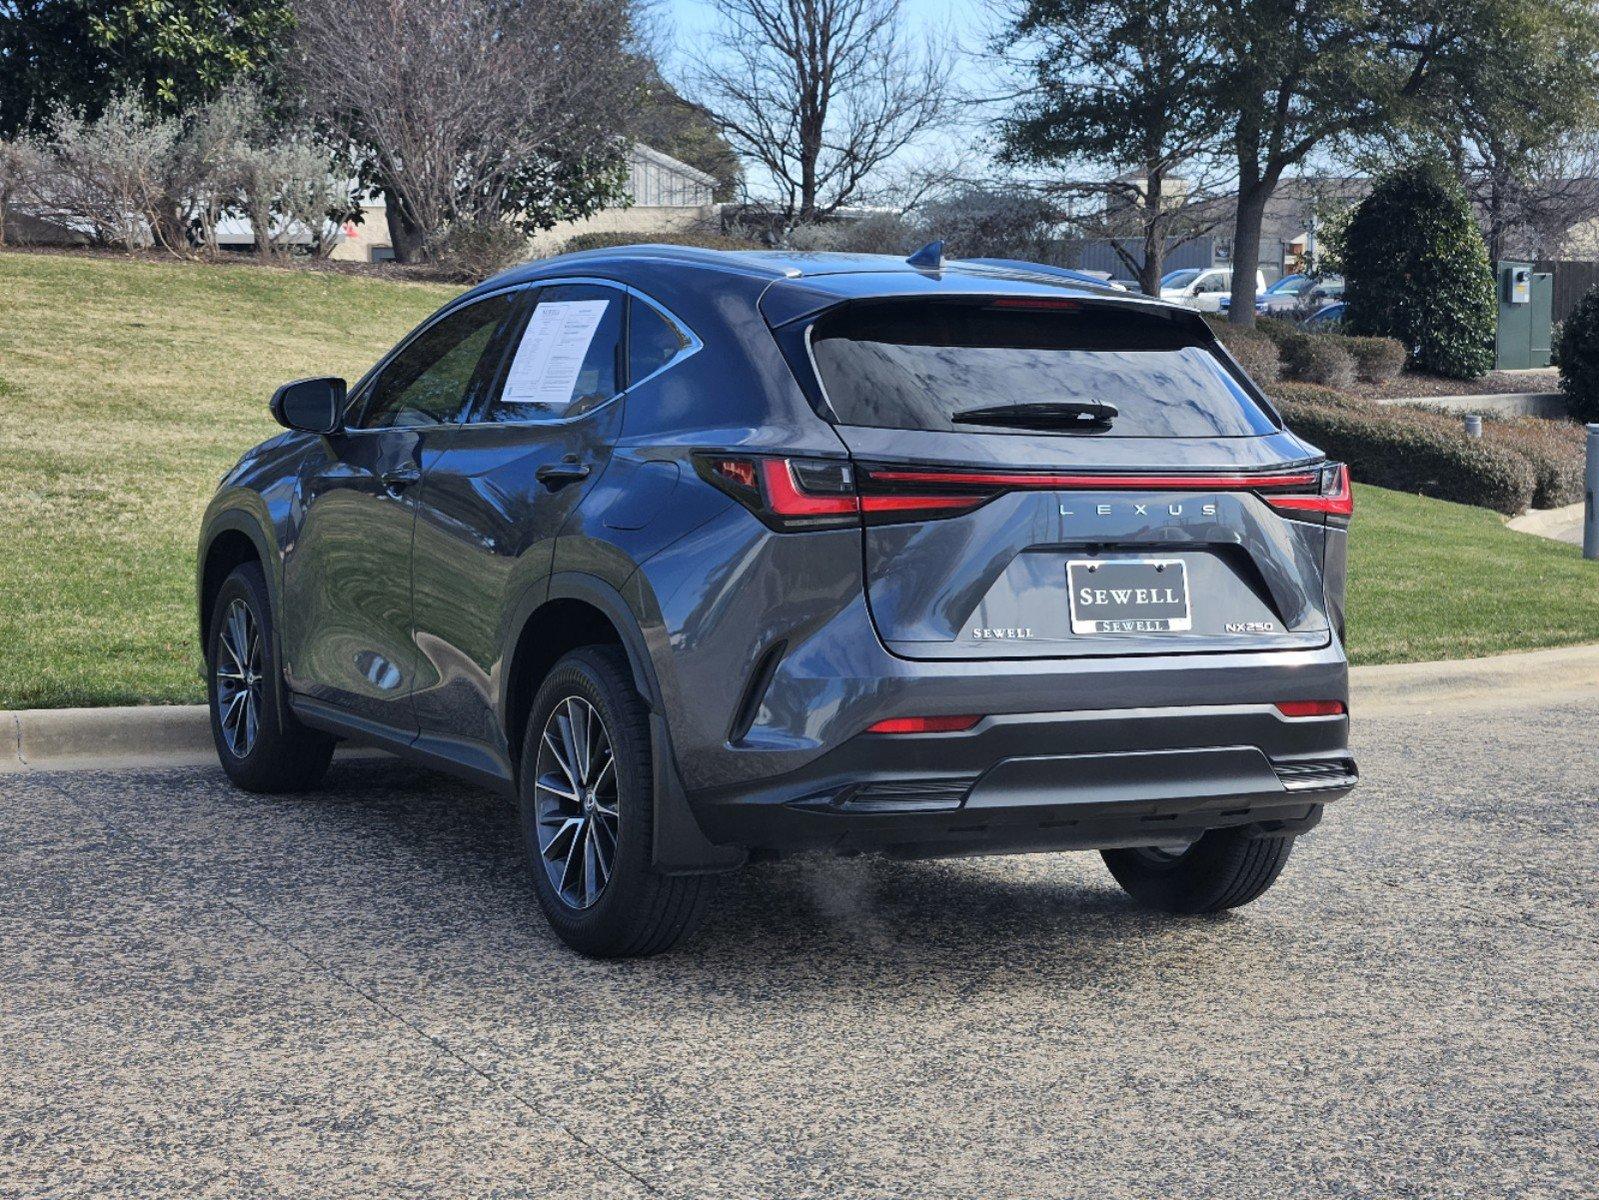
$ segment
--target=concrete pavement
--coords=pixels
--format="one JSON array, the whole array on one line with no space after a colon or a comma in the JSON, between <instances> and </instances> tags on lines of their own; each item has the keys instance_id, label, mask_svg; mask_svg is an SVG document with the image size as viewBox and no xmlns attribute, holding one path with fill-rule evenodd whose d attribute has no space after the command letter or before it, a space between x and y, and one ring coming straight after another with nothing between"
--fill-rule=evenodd
<instances>
[{"instance_id":1,"label":"concrete pavement","mask_svg":"<svg viewBox=\"0 0 1599 1200\"><path fill-rule=\"evenodd\" d=\"M1510 713L1495 707L1357 721L1364 786L1300 845L1275 890L1241 914L1209 921L1152 916L1129 907L1093 854L925 863L807 860L757 867L727 881L708 927L672 955L637 963L588 963L554 944L524 882L509 812L485 793L387 761L341 762L322 793L282 800L232 792L214 768L8 776L0 787L0 1197L1094 1197L1592 1197L1599 1188L1599 831L1599 698Z\"/></svg>"}]
</instances>

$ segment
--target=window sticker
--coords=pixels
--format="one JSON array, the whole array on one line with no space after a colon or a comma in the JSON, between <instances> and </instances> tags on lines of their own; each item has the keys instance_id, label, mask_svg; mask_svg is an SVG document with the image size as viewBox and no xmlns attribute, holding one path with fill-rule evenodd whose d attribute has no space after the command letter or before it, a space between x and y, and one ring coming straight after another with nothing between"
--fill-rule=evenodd
<instances>
[{"instance_id":1,"label":"window sticker","mask_svg":"<svg viewBox=\"0 0 1599 1200\"><path fill-rule=\"evenodd\" d=\"M591 344L610 301L601 299L538 303L518 347L500 398L504 403L533 405L560 410L568 405Z\"/></svg>"}]
</instances>

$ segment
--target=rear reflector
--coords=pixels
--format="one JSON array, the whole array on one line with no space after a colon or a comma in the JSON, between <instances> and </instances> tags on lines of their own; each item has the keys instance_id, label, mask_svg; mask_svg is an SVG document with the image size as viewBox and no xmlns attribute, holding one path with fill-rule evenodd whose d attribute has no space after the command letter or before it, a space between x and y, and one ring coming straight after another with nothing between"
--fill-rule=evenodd
<instances>
[{"instance_id":1,"label":"rear reflector","mask_svg":"<svg viewBox=\"0 0 1599 1200\"><path fill-rule=\"evenodd\" d=\"M880 721L867 728L866 733L883 734L908 734L962 732L970 729L982 720L982 716L969 715L965 716L933 716L894 718Z\"/></svg>"},{"instance_id":2,"label":"rear reflector","mask_svg":"<svg viewBox=\"0 0 1599 1200\"><path fill-rule=\"evenodd\" d=\"M1346 711L1346 707L1342 701L1309 700L1307 701L1279 702L1274 705L1284 716L1292 718L1319 717L1343 715Z\"/></svg>"}]
</instances>

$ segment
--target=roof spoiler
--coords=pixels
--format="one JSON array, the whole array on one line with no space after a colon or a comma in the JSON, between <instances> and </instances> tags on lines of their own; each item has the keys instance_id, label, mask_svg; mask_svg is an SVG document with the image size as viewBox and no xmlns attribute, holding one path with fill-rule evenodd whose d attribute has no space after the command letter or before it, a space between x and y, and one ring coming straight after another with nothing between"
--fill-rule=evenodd
<instances>
[{"instance_id":1,"label":"roof spoiler","mask_svg":"<svg viewBox=\"0 0 1599 1200\"><path fill-rule=\"evenodd\" d=\"M997 258L964 258L955 261L965 264L982 266L1007 271L1065 279L1111 291L1126 291L1123 287L1110 283L1107 279L1081 271L1028 261Z\"/></svg>"}]
</instances>

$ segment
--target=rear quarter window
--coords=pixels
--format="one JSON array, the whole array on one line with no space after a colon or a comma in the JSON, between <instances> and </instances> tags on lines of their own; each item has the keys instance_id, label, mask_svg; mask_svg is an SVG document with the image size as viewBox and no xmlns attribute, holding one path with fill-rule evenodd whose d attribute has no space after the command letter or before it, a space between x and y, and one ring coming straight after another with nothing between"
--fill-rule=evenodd
<instances>
[{"instance_id":1,"label":"rear quarter window","mask_svg":"<svg viewBox=\"0 0 1599 1200\"><path fill-rule=\"evenodd\" d=\"M1087 304L1044 308L1009 307L1004 300L973 303L890 302L854 305L820 317L811 330L811 352L829 403L839 424L899 429L1030 436L1247 437L1275 432L1278 427L1199 334L1162 315ZM1115 405L1115 420L1089 431L1049 431L973 425L953 418L969 410L1054 402L1095 402Z\"/></svg>"}]
</instances>

